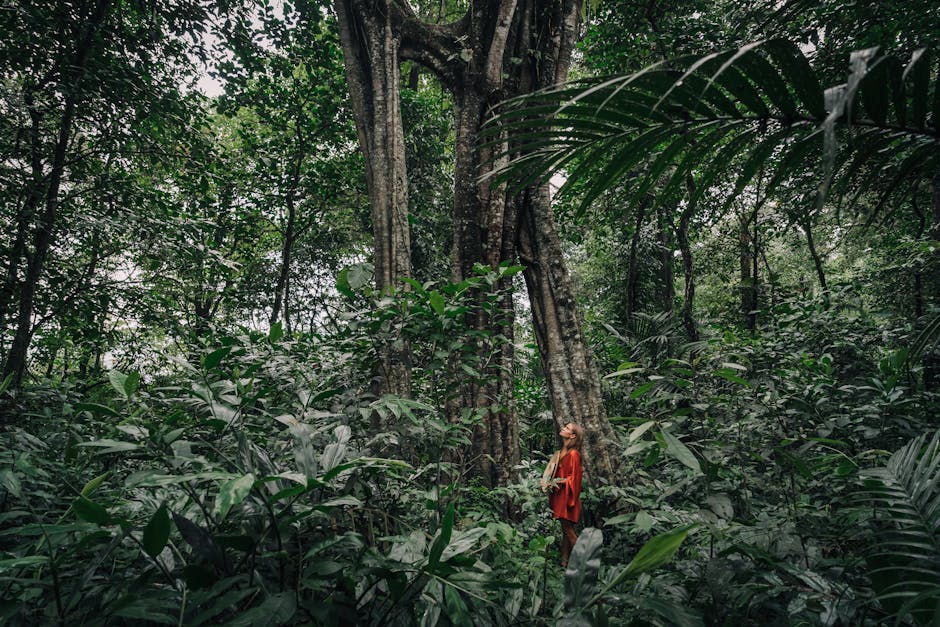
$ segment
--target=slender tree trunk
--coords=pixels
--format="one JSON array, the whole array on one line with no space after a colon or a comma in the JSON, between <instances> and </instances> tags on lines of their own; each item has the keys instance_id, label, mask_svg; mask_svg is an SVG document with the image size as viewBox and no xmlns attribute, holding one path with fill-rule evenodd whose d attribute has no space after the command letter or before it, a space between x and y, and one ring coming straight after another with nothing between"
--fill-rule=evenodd
<instances>
[{"instance_id":1,"label":"slender tree trunk","mask_svg":"<svg viewBox=\"0 0 940 627\"><path fill-rule=\"evenodd\" d=\"M749 328L753 333L757 328L758 309L760 305L759 257L761 244L759 234L759 214L760 202L757 202L753 211L752 221L753 227L753 233L752 238L753 250L751 255L752 269L751 306L749 317Z\"/></svg>"},{"instance_id":2,"label":"slender tree trunk","mask_svg":"<svg viewBox=\"0 0 940 627\"><path fill-rule=\"evenodd\" d=\"M75 111L75 97L68 97L60 124L58 138L45 196L45 206L34 235L32 251L27 254L27 265L23 283L20 288L20 294L16 319L16 327L11 346L5 363L3 377L12 375L12 387L18 387L21 383L26 370L28 349L32 334L32 321L35 293L42 276L53 235L58 207L58 194L65 166L65 158Z\"/></svg>"},{"instance_id":3,"label":"slender tree trunk","mask_svg":"<svg viewBox=\"0 0 940 627\"><path fill-rule=\"evenodd\" d=\"M677 238L682 258L684 282L684 296L681 316L687 339L691 342L697 341L699 337L693 314L693 310L695 294L695 285L693 257L689 239L689 230L695 207L693 203L687 202L681 214L677 231ZM695 195L695 183L692 174L688 174L686 178L686 185L689 199Z\"/></svg>"},{"instance_id":4,"label":"slender tree trunk","mask_svg":"<svg viewBox=\"0 0 940 627\"><path fill-rule=\"evenodd\" d=\"M660 254L661 309L665 312L672 312L674 308L675 294L673 259L674 251L669 240L668 223L666 215L666 208L661 202L657 211L657 226Z\"/></svg>"},{"instance_id":5,"label":"slender tree trunk","mask_svg":"<svg viewBox=\"0 0 940 627\"><path fill-rule=\"evenodd\" d=\"M54 236L59 205L59 193L66 165L66 159L76 110L88 61L96 41L98 29L104 21L110 4L108 0L99 0L95 5L77 40L74 55L63 64L62 71L64 77L61 85L65 95L49 172L46 176L44 188L44 206L32 237L32 251L24 252L27 263L23 282L20 287L14 334L3 368L3 377L12 375L11 387L20 387L26 371L28 351L33 332L32 320L36 291L45 269L45 264Z\"/></svg>"},{"instance_id":6,"label":"slender tree trunk","mask_svg":"<svg viewBox=\"0 0 940 627\"><path fill-rule=\"evenodd\" d=\"M292 249L295 237L296 209L292 190L288 195L287 202L287 222L285 226L284 239L281 254L281 262L275 289L275 297L270 318L270 324L275 324L280 319L282 303L284 304L285 319L287 315L286 294L290 269Z\"/></svg>"},{"instance_id":7,"label":"slender tree trunk","mask_svg":"<svg viewBox=\"0 0 940 627\"><path fill-rule=\"evenodd\" d=\"M751 248L750 243L749 218L743 212L739 217L739 260L741 295L741 316L746 325L749 324L751 307L752 303L751 293L753 285L753 278L751 274L752 266L750 255Z\"/></svg>"},{"instance_id":8,"label":"slender tree trunk","mask_svg":"<svg viewBox=\"0 0 940 627\"><path fill-rule=\"evenodd\" d=\"M770 305L773 309L777 304L777 296L778 284L777 277L770 265L767 257L765 247L760 250L761 258L764 264L765 270L766 270L770 287Z\"/></svg>"},{"instance_id":9,"label":"slender tree trunk","mask_svg":"<svg viewBox=\"0 0 940 627\"><path fill-rule=\"evenodd\" d=\"M287 211L287 222L285 227L280 269L276 286L275 295L270 322L272 326L280 318L282 302L283 308L284 325L289 338L291 331L289 312L290 273L293 246L298 236L296 224L297 220L297 193L300 185L301 173L307 150L307 143L298 117L294 121L295 139L295 156L285 200Z\"/></svg>"},{"instance_id":10,"label":"slender tree trunk","mask_svg":"<svg viewBox=\"0 0 940 627\"><path fill-rule=\"evenodd\" d=\"M635 313L639 310L639 256L638 251L641 238L642 226L645 219L645 214L647 199L645 198L637 204L636 212L637 211L635 224L631 240L628 261L627 288L627 311L628 317Z\"/></svg>"},{"instance_id":11,"label":"slender tree trunk","mask_svg":"<svg viewBox=\"0 0 940 627\"><path fill-rule=\"evenodd\" d=\"M9 250L7 270L0 296L0 326L5 326L7 318L14 306L20 287L19 276L27 249L30 226L42 201L45 185L44 178L41 139L42 115L35 106L34 87L28 86L24 90L24 102L30 118L29 136L30 150L30 176L25 186L26 191L16 217L16 234Z\"/></svg>"},{"instance_id":12,"label":"slender tree trunk","mask_svg":"<svg viewBox=\"0 0 940 627\"><path fill-rule=\"evenodd\" d=\"M811 221L808 218L802 225L806 237L808 249L812 259L820 288L823 294L824 301L828 304L828 290L825 272L822 260L817 250L814 239Z\"/></svg>"}]
</instances>

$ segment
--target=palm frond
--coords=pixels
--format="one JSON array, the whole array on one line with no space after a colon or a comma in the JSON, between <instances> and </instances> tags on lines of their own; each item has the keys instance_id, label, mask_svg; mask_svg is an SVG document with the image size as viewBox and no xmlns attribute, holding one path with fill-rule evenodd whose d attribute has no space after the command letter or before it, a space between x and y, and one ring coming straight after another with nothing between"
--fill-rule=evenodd
<instances>
[{"instance_id":1,"label":"palm frond","mask_svg":"<svg viewBox=\"0 0 940 627\"><path fill-rule=\"evenodd\" d=\"M866 472L863 496L876 510L874 521L876 542L868 553L869 573L879 601L887 609L901 618L908 613L918 624L930 624L938 607L940 596L940 431L932 435L925 434L916 438L891 456L885 467Z\"/></svg>"},{"instance_id":2,"label":"palm frond","mask_svg":"<svg viewBox=\"0 0 940 627\"><path fill-rule=\"evenodd\" d=\"M777 39L749 44L739 49L659 63L634 74L575 82L504 102L484 132L484 137L509 136L513 142L496 156L509 161L488 175L522 188L565 169L565 189L583 189L580 212L607 189L617 185L629 186L634 203L652 193L659 202L684 190L685 177L691 172L696 178L696 198L715 185L731 184L727 198L733 198L762 171L769 172L768 193L809 169L818 170L817 209L834 188L873 194L878 208L911 190L910 182L934 175L940 164L940 99L928 49L917 50L906 64L873 48L853 52L846 83L824 88L808 57L792 42Z\"/></svg>"}]
</instances>

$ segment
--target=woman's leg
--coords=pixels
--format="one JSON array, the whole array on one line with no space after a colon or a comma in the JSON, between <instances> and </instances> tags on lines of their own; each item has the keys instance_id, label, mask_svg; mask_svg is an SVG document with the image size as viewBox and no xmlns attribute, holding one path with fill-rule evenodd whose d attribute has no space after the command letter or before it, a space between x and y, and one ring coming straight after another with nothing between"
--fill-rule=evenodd
<instances>
[{"instance_id":1,"label":"woman's leg","mask_svg":"<svg viewBox=\"0 0 940 627\"><path fill-rule=\"evenodd\" d=\"M561 523L562 533L561 561L563 566L567 566L570 554L577 541L578 537L575 531L575 523L565 519L559 519Z\"/></svg>"}]
</instances>

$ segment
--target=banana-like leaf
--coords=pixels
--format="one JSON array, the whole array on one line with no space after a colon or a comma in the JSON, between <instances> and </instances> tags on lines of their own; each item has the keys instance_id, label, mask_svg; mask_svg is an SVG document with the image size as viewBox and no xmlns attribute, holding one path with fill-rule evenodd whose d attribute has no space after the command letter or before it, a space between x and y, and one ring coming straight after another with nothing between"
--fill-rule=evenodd
<instances>
[{"instance_id":1,"label":"banana-like leaf","mask_svg":"<svg viewBox=\"0 0 940 627\"><path fill-rule=\"evenodd\" d=\"M494 149L495 169L486 176L519 188L549 179L554 172L565 168L565 190L582 190L581 212L604 191L621 184L631 187L633 203L644 202L651 192L659 203L683 193L690 173L697 183L692 202L717 183L732 183L732 199L758 176L769 176L773 189L810 171L817 173L816 205L818 210L834 189L844 193L851 189L853 201L870 192L880 210L911 193L912 183L932 176L940 166L940 123L932 105L939 93L935 69L927 49L917 50L906 63L873 47L852 53L846 83L825 88L806 55L791 41L777 39L749 44L740 49L658 63L632 75L591 79L571 83L506 101L482 134Z\"/></svg>"},{"instance_id":2,"label":"banana-like leaf","mask_svg":"<svg viewBox=\"0 0 940 627\"><path fill-rule=\"evenodd\" d=\"M570 620L577 620L582 611L586 608L591 597L598 577L601 564L600 554L603 543L603 534L599 529L591 528L585 528L580 536L572 551L565 578L565 609Z\"/></svg>"},{"instance_id":3,"label":"banana-like leaf","mask_svg":"<svg viewBox=\"0 0 940 627\"><path fill-rule=\"evenodd\" d=\"M932 624L940 599L940 431L919 436L892 455L885 466L863 474L865 489L862 496L874 506L876 514L874 521L876 542L868 554L869 573L879 602L901 619L908 613L917 624Z\"/></svg>"}]
</instances>

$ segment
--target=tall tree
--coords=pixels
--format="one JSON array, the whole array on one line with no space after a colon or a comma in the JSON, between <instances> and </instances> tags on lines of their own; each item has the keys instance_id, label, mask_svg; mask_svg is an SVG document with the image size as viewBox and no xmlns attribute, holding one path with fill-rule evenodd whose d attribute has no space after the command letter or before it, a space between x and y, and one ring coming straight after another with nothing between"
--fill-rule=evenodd
<instances>
[{"instance_id":1,"label":"tall tree","mask_svg":"<svg viewBox=\"0 0 940 627\"><path fill-rule=\"evenodd\" d=\"M531 0L504 0L471 5L458 20L442 25L422 21L405 1L335 0L352 102L365 158L375 227L377 284L384 289L408 273L407 187L399 105L400 60L414 60L429 69L455 98L454 280L470 277L479 263L494 267L505 261L522 261L538 342L556 421L579 421L586 427L589 463L598 476L613 480L618 459L609 446L615 439L602 405L598 377L586 345L555 226L547 187L531 187L519 195L479 178L492 168L493 155L509 147L509 135L500 137L502 146L479 147L479 135L491 109L504 99L565 81L577 35L581 5L580 0L559 0L548 4ZM512 405L511 342L506 342L485 383L467 383L450 407L484 415L475 435L473 452L482 474L498 484L509 481L518 458L518 428ZM510 329L511 306L499 314L479 313L471 323L479 329Z\"/></svg>"}]
</instances>

